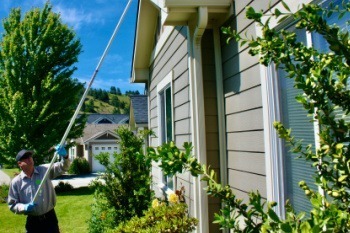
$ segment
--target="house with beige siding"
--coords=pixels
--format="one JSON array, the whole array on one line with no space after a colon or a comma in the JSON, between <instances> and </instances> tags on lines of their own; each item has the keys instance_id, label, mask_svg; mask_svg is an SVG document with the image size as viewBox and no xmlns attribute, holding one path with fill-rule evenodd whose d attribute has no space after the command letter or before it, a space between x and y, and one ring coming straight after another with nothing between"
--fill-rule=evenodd
<instances>
[{"instance_id":1,"label":"house with beige siding","mask_svg":"<svg viewBox=\"0 0 350 233\"><path fill-rule=\"evenodd\" d=\"M74 141L75 145L69 149L69 154L71 161L78 157L85 158L88 162L90 166L91 171L95 173L101 172L105 172L105 167L94 157L102 152L105 153L109 153L111 162L114 158L112 153L119 153L120 151L119 138L116 132L117 128L121 126L127 126L129 122L129 116L126 114L89 114L87 118L86 126L85 126L82 137L78 138Z\"/></svg>"},{"instance_id":2,"label":"house with beige siding","mask_svg":"<svg viewBox=\"0 0 350 233\"><path fill-rule=\"evenodd\" d=\"M179 148L186 142L192 142L194 148L193 152L201 164L207 164L214 168L220 176L221 183L230 185L238 197L247 200L249 191L259 191L263 198L281 203L276 208L277 213L283 217L285 212L283 203L289 198L296 211L308 210L309 204L298 184L299 180L311 180L313 172L309 164L297 159L291 154L277 135L272 125L274 121L282 121L286 126L294 129L296 137L304 138L305 143L317 145L317 125L311 124L306 112L294 100L297 93L291 81L284 78L285 74L272 66L266 67L259 64L258 57L251 57L246 46L241 47L234 40L227 44L225 36L221 32L222 26L229 26L233 29L248 36L258 36L260 32L259 28L244 16L247 5L267 12L269 6L283 8L280 0L263 1L259 0L139 0L139 4L132 72L132 83L147 83L148 109L148 126L157 135L149 139L149 145L155 147L167 141L174 141ZM154 186L157 195L164 195L164 191L174 190L184 187L187 202L191 215L199 219L198 232L219 232L219 227L211 223L214 215L220 208L219 200L208 198L204 189L206 184L186 173L173 177L164 176L158 166L154 164L152 171ZM318 36L295 29L293 20L276 24L276 29L286 29L296 31L300 39L311 46L324 47L322 39ZM308 0L284 0L294 12L303 4L313 2ZM327 1L316 1L320 4L327 4Z\"/></svg>"}]
</instances>

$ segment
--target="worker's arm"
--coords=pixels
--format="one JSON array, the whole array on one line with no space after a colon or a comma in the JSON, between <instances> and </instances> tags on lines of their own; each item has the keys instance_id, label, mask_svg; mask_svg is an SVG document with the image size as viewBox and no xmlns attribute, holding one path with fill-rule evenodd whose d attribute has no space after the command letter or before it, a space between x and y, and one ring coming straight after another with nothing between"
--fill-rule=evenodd
<instances>
[{"instance_id":1,"label":"worker's arm","mask_svg":"<svg viewBox=\"0 0 350 233\"><path fill-rule=\"evenodd\" d=\"M60 147L59 145L57 146L56 147L57 153L60 157L60 161L53 164L53 166L51 170L50 177L52 179L56 178L57 176L61 175L65 172L68 171L70 165L70 161L68 157L68 155L64 147Z\"/></svg>"},{"instance_id":2,"label":"worker's arm","mask_svg":"<svg viewBox=\"0 0 350 233\"><path fill-rule=\"evenodd\" d=\"M35 206L31 201L29 196L25 194L27 193L25 192L21 193L20 187L21 187L25 190L27 189L26 186L28 186L27 184L20 179L18 178L23 174L19 174L17 178L16 176L12 181L9 188L8 199L8 206L11 211L17 214L26 214L34 210L34 206Z\"/></svg>"}]
</instances>

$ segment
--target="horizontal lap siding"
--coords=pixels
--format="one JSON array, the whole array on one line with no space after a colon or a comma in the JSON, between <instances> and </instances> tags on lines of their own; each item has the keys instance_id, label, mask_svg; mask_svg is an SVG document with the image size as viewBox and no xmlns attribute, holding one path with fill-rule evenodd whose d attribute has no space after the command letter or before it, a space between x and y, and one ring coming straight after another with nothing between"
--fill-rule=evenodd
<instances>
[{"instance_id":1,"label":"horizontal lap siding","mask_svg":"<svg viewBox=\"0 0 350 233\"><path fill-rule=\"evenodd\" d=\"M150 67L150 82L149 86L150 106L150 126L155 132L158 137L158 100L157 85L171 72L173 72L172 88L173 108L173 119L174 127L173 131L175 144L181 149L185 141L186 142L191 142L191 119L190 106L188 62L187 29L186 27L176 27L167 40L165 44L153 62ZM185 190L186 203L189 203L189 211L192 216L194 213L193 191L191 191L193 188L192 179L187 172L175 178L176 188L178 189L183 186ZM161 182L161 171L156 165L153 170L156 176L153 181L158 183ZM158 146L158 138L154 136L151 140L151 146Z\"/></svg>"},{"instance_id":2,"label":"horizontal lap siding","mask_svg":"<svg viewBox=\"0 0 350 233\"><path fill-rule=\"evenodd\" d=\"M248 173L243 171L229 170L229 177L230 177L229 181L229 185L235 189L239 190L243 192L246 192L247 190L257 192L255 191L259 191L262 197L266 197L266 191L265 176L253 174L254 173Z\"/></svg>"},{"instance_id":3,"label":"horizontal lap siding","mask_svg":"<svg viewBox=\"0 0 350 233\"><path fill-rule=\"evenodd\" d=\"M228 165L228 183L236 193L238 197L248 201L248 192L258 190L263 197L266 198L266 189L264 140L262 102L261 79L258 58L250 56L246 47L241 48L234 40L227 44L224 37L221 38L222 50L223 74L223 81L225 101L226 131ZM243 0L239 0L234 2L237 15L229 24L232 28L243 34L247 31L248 34L255 36L255 27L245 16L244 8L250 3L259 10L259 4L265 7L269 5L262 1L255 1L251 2Z\"/></svg>"}]
</instances>

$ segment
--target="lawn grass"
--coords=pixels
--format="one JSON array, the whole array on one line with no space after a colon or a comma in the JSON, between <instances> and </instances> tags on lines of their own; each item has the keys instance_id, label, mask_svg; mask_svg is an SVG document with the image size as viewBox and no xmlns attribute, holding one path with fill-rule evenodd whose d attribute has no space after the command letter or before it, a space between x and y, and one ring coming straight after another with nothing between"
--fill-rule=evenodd
<instances>
[{"instance_id":1,"label":"lawn grass","mask_svg":"<svg viewBox=\"0 0 350 233\"><path fill-rule=\"evenodd\" d=\"M16 168L3 168L2 171L8 175L8 177L9 175L11 179L17 174L21 172L21 171L18 167Z\"/></svg>"},{"instance_id":2,"label":"lawn grass","mask_svg":"<svg viewBox=\"0 0 350 233\"><path fill-rule=\"evenodd\" d=\"M91 205L93 198L93 190L87 187L83 187L81 188L74 189L71 191L66 191L66 192L57 194L57 203L55 209L58 219L61 233L73 233L77 232L82 233L88 233L88 225L87 221L91 215ZM0 233L15 233L19 232L23 233L25 228L26 216L13 214L8 208L7 203L2 203L4 204L0 204Z\"/></svg>"}]
</instances>

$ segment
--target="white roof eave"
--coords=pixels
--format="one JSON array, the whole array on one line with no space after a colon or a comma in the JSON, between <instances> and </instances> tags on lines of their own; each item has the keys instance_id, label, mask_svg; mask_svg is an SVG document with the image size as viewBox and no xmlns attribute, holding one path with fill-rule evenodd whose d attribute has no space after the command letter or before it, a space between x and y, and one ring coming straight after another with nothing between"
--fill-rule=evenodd
<instances>
[{"instance_id":1,"label":"white roof eave","mask_svg":"<svg viewBox=\"0 0 350 233\"><path fill-rule=\"evenodd\" d=\"M187 25L188 23L198 11L198 7L207 7L208 9L209 19L215 19L219 22L226 20L232 7L232 0L140 0L137 23L135 43L131 82L136 83L144 83L148 81L149 73L149 66L154 46L154 35L156 23L160 12L161 16L162 24L171 26L180 25Z\"/></svg>"}]
</instances>

